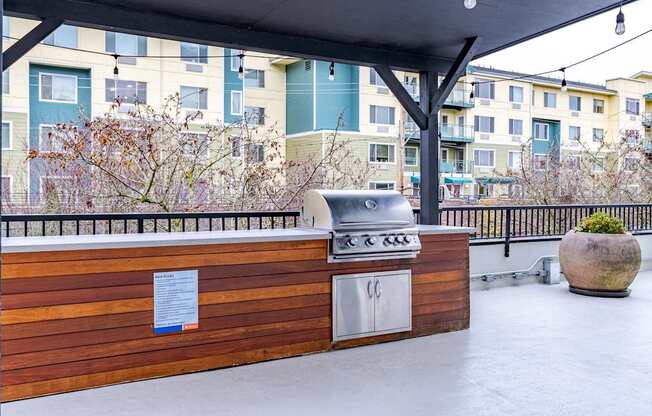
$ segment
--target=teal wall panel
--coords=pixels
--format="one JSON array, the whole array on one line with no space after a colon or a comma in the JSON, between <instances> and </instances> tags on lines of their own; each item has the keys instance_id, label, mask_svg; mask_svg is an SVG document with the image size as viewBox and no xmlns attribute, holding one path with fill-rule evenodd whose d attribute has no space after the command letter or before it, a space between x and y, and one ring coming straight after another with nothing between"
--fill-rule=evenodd
<instances>
[{"instance_id":1,"label":"teal wall panel","mask_svg":"<svg viewBox=\"0 0 652 416\"><path fill-rule=\"evenodd\" d=\"M240 52L237 50L225 48L224 51L224 99L224 123L233 123L241 121L243 115L236 115L232 114L231 103L231 91L240 91L244 92L244 81L238 77L239 72L231 69L231 60L234 58L230 55L235 55ZM244 99L244 93L243 94L243 101Z\"/></svg>"},{"instance_id":2,"label":"teal wall panel","mask_svg":"<svg viewBox=\"0 0 652 416\"><path fill-rule=\"evenodd\" d=\"M354 131L359 130L359 67L346 64L335 64L335 80L329 80L330 62L318 61L316 68L317 114L316 130L333 130L337 128L340 117L342 121L339 127L341 130Z\"/></svg>"},{"instance_id":3,"label":"teal wall panel","mask_svg":"<svg viewBox=\"0 0 652 416\"><path fill-rule=\"evenodd\" d=\"M313 97L313 76L313 61L300 61L286 66L286 130L287 134L293 134L303 132L312 131L314 126L313 113Z\"/></svg>"},{"instance_id":4,"label":"teal wall panel","mask_svg":"<svg viewBox=\"0 0 652 416\"><path fill-rule=\"evenodd\" d=\"M91 101L91 74L89 69L68 68L34 64L30 64L29 71L29 145L31 149L39 149L39 128L41 124L74 123L80 124L92 114ZM40 99L40 74L59 74L77 77L77 103L71 103L45 101ZM40 180L43 170L38 161L30 161L30 193L33 197L40 192Z\"/></svg>"}]
</instances>

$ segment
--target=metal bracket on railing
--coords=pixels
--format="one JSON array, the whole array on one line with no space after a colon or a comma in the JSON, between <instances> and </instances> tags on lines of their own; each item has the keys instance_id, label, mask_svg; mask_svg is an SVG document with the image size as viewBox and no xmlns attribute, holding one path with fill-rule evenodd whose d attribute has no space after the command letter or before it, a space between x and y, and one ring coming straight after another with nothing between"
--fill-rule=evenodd
<instances>
[{"instance_id":1,"label":"metal bracket on railing","mask_svg":"<svg viewBox=\"0 0 652 416\"><path fill-rule=\"evenodd\" d=\"M510 243L512 231L512 209L507 208L509 209L506 210L505 238L504 257L509 257L510 255Z\"/></svg>"}]
</instances>

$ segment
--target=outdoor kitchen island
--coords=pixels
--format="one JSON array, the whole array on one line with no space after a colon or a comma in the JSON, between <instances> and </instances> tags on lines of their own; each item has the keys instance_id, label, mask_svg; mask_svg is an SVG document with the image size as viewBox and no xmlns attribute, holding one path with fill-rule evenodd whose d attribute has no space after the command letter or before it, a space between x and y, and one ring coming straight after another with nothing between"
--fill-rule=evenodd
<instances>
[{"instance_id":1,"label":"outdoor kitchen island","mask_svg":"<svg viewBox=\"0 0 652 416\"><path fill-rule=\"evenodd\" d=\"M465 329L469 327L469 235L473 229L431 226L417 226L421 248L414 258L342 262L328 262L331 233L314 228L273 230L45 237L11 237L2 240L2 346L2 401L7 401L130 381L192 372L348 347ZM395 271L409 272L409 328L374 336L373 325L369 334L333 343L333 276L378 272L378 279ZM373 284L373 276L365 287L364 299L384 299L393 288ZM185 319L179 326L157 326L155 319L170 320L176 306ZM189 302L199 306L197 323L182 307ZM185 293L171 302L165 295L175 290ZM155 318L155 307L169 307L163 311ZM161 296L155 305L155 291Z\"/></svg>"}]
</instances>

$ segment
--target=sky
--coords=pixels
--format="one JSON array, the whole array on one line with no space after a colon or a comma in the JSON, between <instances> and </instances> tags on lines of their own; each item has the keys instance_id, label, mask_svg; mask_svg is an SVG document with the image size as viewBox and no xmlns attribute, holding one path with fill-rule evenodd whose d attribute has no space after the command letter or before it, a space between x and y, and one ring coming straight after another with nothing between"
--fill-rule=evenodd
<instances>
[{"instance_id":1,"label":"sky","mask_svg":"<svg viewBox=\"0 0 652 416\"><path fill-rule=\"evenodd\" d=\"M652 28L652 0L639 0L622 7L625 18L626 33L621 36L615 35L616 16L619 10L614 10L520 44L480 59L473 61L474 65L486 66L530 74L560 68L620 43ZM608 79L631 76L640 71L652 71L652 32L602 56L567 70L567 79L571 80L602 84ZM478 7L482 7L482 0L478 0ZM560 73L551 75L559 78Z\"/></svg>"}]
</instances>

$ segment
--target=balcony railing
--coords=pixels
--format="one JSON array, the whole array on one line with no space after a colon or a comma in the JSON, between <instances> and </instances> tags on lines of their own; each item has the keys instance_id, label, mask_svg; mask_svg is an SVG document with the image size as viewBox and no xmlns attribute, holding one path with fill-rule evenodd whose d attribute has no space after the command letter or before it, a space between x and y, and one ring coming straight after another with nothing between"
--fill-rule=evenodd
<instances>
[{"instance_id":1,"label":"balcony railing","mask_svg":"<svg viewBox=\"0 0 652 416\"><path fill-rule=\"evenodd\" d=\"M471 108L474 106L474 102L470 97L470 91L463 87L458 85L452 91L444 103L444 107L465 108Z\"/></svg>"},{"instance_id":2,"label":"balcony railing","mask_svg":"<svg viewBox=\"0 0 652 416\"><path fill-rule=\"evenodd\" d=\"M469 174L473 173L474 162L467 160L450 160L448 161L442 161L440 164L440 173L445 174Z\"/></svg>"},{"instance_id":3,"label":"balcony railing","mask_svg":"<svg viewBox=\"0 0 652 416\"><path fill-rule=\"evenodd\" d=\"M474 126L470 125L461 125L442 124L440 127L440 131L441 139L445 141L468 143L472 143L474 140Z\"/></svg>"},{"instance_id":4,"label":"balcony railing","mask_svg":"<svg viewBox=\"0 0 652 416\"><path fill-rule=\"evenodd\" d=\"M652 128L652 113L643 113L642 116L642 125L646 128Z\"/></svg>"}]
</instances>

